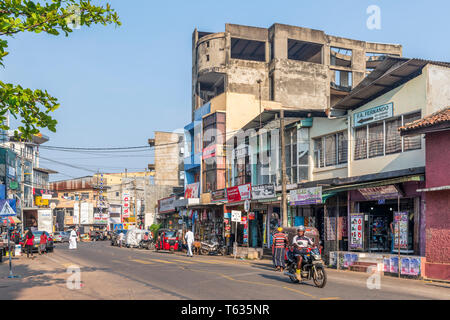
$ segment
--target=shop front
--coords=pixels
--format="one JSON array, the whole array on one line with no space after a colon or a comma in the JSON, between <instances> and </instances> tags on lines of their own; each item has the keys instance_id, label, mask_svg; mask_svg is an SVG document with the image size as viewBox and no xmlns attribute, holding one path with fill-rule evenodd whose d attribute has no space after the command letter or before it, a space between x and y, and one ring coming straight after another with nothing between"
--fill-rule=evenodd
<instances>
[{"instance_id":1,"label":"shop front","mask_svg":"<svg viewBox=\"0 0 450 320\"><path fill-rule=\"evenodd\" d=\"M175 205L176 197L172 196L173 197L169 197L158 200L158 216L159 224L160 222L162 228L171 229L173 229L176 224L177 226L177 218L178 214L177 214Z\"/></svg>"},{"instance_id":2,"label":"shop front","mask_svg":"<svg viewBox=\"0 0 450 320\"><path fill-rule=\"evenodd\" d=\"M278 213L273 211L273 204L279 204L279 201L276 195L275 186L272 184L266 184L264 185L260 185L252 186L252 198L250 210L248 217L249 229L249 246L255 248L270 248L271 234L273 234L280 223L279 209ZM274 222L271 224L271 219Z\"/></svg>"}]
</instances>

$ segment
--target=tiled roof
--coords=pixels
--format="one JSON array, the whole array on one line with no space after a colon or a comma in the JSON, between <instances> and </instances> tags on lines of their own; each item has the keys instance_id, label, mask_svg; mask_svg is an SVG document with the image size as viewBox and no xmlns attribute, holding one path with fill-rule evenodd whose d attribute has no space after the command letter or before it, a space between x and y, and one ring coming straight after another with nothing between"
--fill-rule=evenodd
<instances>
[{"instance_id":1,"label":"tiled roof","mask_svg":"<svg viewBox=\"0 0 450 320\"><path fill-rule=\"evenodd\" d=\"M399 131L403 132L407 132L413 130L421 128L431 127L442 123L449 122L450 124L450 106L423 118L410 123L404 126L399 128Z\"/></svg>"}]
</instances>

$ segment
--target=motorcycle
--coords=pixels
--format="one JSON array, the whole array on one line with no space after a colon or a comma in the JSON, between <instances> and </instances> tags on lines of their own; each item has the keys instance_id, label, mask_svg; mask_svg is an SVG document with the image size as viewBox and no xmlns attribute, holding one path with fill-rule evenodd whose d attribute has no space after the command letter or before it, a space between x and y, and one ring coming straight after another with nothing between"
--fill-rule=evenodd
<instances>
[{"instance_id":1,"label":"motorcycle","mask_svg":"<svg viewBox=\"0 0 450 320\"><path fill-rule=\"evenodd\" d=\"M141 240L139 244L139 248L141 249L145 249L149 250L155 247L154 241L150 239L146 240Z\"/></svg>"},{"instance_id":2,"label":"motorcycle","mask_svg":"<svg viewBox=\"0 0 450 320\"><path fill-rule=\"evenodd\" d=\"M308 248L306 253L303 257L301 268L301 272L300 272L302 280L310 280L312 279L316 287L321 288L325 287L327 280L327 276L321 254L318 248ZM297 279L296 273L297 265L297 260L290 249L287 254L286 269L285 275L287 275L293 283L297 283L301 282Z\"/></svg>"},{"instance_id":3,"label":"motorcycle","mask_svg":"<svg viewBox=\"0 0 450 320\"><path fill-rule=\"evenodd\" d=\"M215 238L214 239L207 241L203 241L201 242L200 253L203 255L209 255L207 254L216 255L225 255L226 251L225 247L220 241Z\"/></svg>"}]
</instances>

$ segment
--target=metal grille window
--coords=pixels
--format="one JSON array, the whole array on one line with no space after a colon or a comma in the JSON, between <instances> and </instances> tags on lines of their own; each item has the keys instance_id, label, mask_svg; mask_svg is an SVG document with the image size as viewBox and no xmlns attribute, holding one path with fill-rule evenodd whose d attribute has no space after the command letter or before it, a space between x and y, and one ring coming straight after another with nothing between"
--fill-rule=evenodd
<instances>
[{"instance_id":1,"label":"metal grille window","mask_svg":"<svg viewBox=\"0 0 450 320\"><path fill-rule=\"evenodd\" d=\"M379 123L375 124L369 125L369 156L370 158L380 156L384 154L384 123Z\"/></svg>"},{"instance_id":2,"label":"metal grille window","mask_svg":"<svg viewBox=\"0 0 450 320\"><path fill-rule=\"evenodd\" d=\"M421 135L401 137L398 128L421 118L421 111L386 120L377 123L366 125L361 127L355 128L355 148L354 159L357 160L397 153L413 150L421 149Z\"/></svg>"},{"instance_id":3,"label":"metal grille window","mask_svg":"<svg viewBox=\"0 0 450 320\"><path fill-rule=\"evenodd\" d=\"M347 163L348 158L347 153L348 148L347 145L347 132L340 132L338 133L315 139L314 140L314 151L315 167L319 168L341 164Z\"/></svg>"},{"instance_id":4,"label":"metal grille window","mask_svg":"<svg viewBox=\"0 0 450 320\"><path fill-rule=\"evenodd\" d=\"M393 120L387 121L386 122L386 138L385 143L386 145L385 150L386 154L390 154L397 153L402 151L402 138L398 129L401 125L402 121L401 122L401 117L398 118Z\"/></svg>"},{"instance_id":5,"label":"metal grille window","mask_svg":"<svg viewBox=\"0 0 450 320\"><path fill-rule=\"evenodd\" d=\"M405 136L404 139L404 151L414 150L422 148L421 147L421 135L417 135L413 136ZM405 115L403 118L403 125L405 125L414 121L421 119L421 114L419 111L418 113L408 114L410 115Z\"/></svg>"}]
</instances>

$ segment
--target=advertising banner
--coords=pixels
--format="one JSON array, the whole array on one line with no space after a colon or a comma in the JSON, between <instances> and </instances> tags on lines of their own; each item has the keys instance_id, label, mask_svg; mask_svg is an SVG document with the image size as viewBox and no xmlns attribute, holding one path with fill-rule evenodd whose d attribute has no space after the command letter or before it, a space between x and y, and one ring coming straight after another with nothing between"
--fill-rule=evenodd
<instances>
[{"instance_id":1,"label":"advertising banner","mask_svg":"<svg viewBox=\"0 0 450 320\"><path fill-rule=\"evenodd\" d=\"M226 189L220 189L222 190L212 191L211 194L211 201L214 202L223 201L227 201L227 196Z\"/></svg>"},{"instance_id":2,"label":"advertising banner","mask_svg":"<svg viewBox=\"0 0 450 320\"><path fill-rule=\"evenodd\" d=\"M249 200L251 197L251 184L244 184L246 185L241 185L233 187L227 188L227 196L228 202L232 203L233 202L238 202L246 200Z\"/></svg>"},{"instance_id":3,"label":"advertising banner","mask_svg":"<svg viewBox=\"0 0 450 320\"><path fill-rule=\"evenodd\" d=\"M390 260L390 273L398 273L398 257L391 257Z\"/></svg>"},{"instance_id":4,"label":"advertising banner","mask_svg":"<svg viewBox=\"0 0 450 320\"><path fill-rule=\"evenodd\" d=\"M390 258L384 258L383 261L384 268L384 272L390 272Z\"/></svg>"},{"instance_id":5,"label":"advertising banner","mask_svg":"<svg viewBox=\"0 0 450 320\"><path fill-rule=\"evenodd\" d=\"M122 193L122 217L124 218L128 218L130 215L130 195L129 191L126 191Z\"/></svg>"},{"instance_id":6,"label":"advertising banner","mask_svg":"<svg viewBox=\"0 0 450 320\"><path fill-rule=\"evenodd\" d=\"M92 204L84 202L85 203L81 203L81 210L80 219L80 223L85 225L90 224L92 223L90 217L93 216L93 209L91 213L91 206Z\"/></svg>"},{"instance_id":7,"label":"advertising banner","mask_svg":"<svg viewBox=\"0 0 450 320\"><path fill-rule=\"evenodd\" d=\"M312 188L308 188L293 190L290 191L290 205L293 206L313 204L321 204L322 202L322 187L316 187Z\"/></svg>"},{"instance_id":8,"label":"advertising banner","mask_svg":"<svg viewBox=\"0 0 450 320\"><path fill-rule=\"evenodd\" d=\"M385 199L393 199L398 197L399 193L397 189L394 185L390 185L386 186L383 186L370 188L366 188L358 189L359 192L364 196L366 200L379 200L381 201Z\"/></svg>"},{"instance_id":9,"label":"advertising banner","mask_svg":"<svg viewBox=\"0 0 450 320\"><path fill-rule=\"evenodd\" d=\"M351 213L350 215L351 219L350 224L351 222L350 229L351 227L350 242L350 248L354 250L358 250L363 249L364 223L364 214L356 213Z\"/></svg>"},{"instance_id":10,"label":"advertising banner","mask_svg":"<svg viewBox=\"0 0 450 320\"><path fill-rule=\"evenodd\" d=\"M77 224L81 223L79 221L80 213L79 206L79 202L74 202L74 207L73 220L73 224Z\"/></svg>"},{"instance_id":11,"label":"advertising banner","mask_svg":"<svg viewBox=\"0 0 450 320\"><path fill-rule=\"evenodd\" d=\"M38 212L38 230L43 231L47 231L48 233L52 233L53 231L53 219L52 210L50 209L39 209Z\"/></svg>"},{"instance_id":12,"label":"advertising banner","mask_svg":"<svg viewBox=\"0 0 450 320\"><path fill-rule=\"evenodd\" d=\"M418 276L420 273L421 263L421 259L419 258L410 258L409 269L409 275Z\"/></svg>"},{"instance_id":13,"label":"advertising banner","mask_svg":"<svg viewBox=\"0 0 450 320\"><path fill-rule=\"evenodd\" d=\"M199 198L199 182L195 183L186 185L184 198L186 199L195 198Z\"/></svg>"},{"instance_id":14,"label":"advertising banner","mask_svg":"<svg viewBox=\"0 0 450 320\"><path fill-rule=\"evenodd\" d=\"M399 229L397 228L400 228L400 249L408 249L408 212L394 212L394 249L398 249L398 245Z\"/></svg>"},{"instance_id":15,"label":"advertising banner","mask_svg":"<svg viewBox=\"0 0 450 320\"><path fill-rule=\"evenodd\" d=\"M260 199L264 199L271 198L275 197L275 186L272 184L264 184L266 185L262 185L252 186L252 199L256 200Z\"/></svg>"},{"instance_id":16,"label":"advertising banner","mask_svg":"<svg viewBox=\"0 0 450 320\"><path fill-rule=\"evenodd\" d=\"M410 259L406 257L407 258L401 258L401 274L406 275L410 275Z\"/></svg>"},{"instance_id":17,"label":"advertising banner","mask_svg":"<svg viewBox=\"0 0 450 320\"><path fill-rule=\"evenodd\" d=\"M174 196L166 198L159 200L158 201L159 213L165 213L174 212L175 210L175 203L176 197Z\"/></svg>"}]
</instances>

